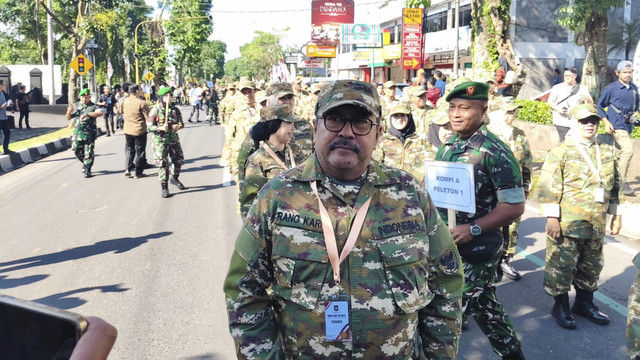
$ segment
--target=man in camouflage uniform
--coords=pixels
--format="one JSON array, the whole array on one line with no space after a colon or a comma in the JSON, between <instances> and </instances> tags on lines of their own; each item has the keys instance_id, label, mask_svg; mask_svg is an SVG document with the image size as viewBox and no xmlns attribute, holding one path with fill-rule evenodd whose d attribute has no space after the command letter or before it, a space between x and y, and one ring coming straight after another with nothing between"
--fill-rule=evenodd
<instances>
[{"instance_id":1,"label":"man in camouflage uniform","mask_svg":"<svg viewBox=\"0 0 640 360\"><path fill-rule=\"evenodd\" d=\"M311 94L307 97L307 101L304 108L302 118L308 121L313 125L315 118L315 107L317 103L319 94L322 89L326 83L313 83L310 88Z\"/></svg>"},{"instance_id":2,"label":"man in camouflage uniform","mask_svg":"<svg viewBox=\"0 0 640 360\"><path fill-rule=\"evenodd\" d=\"M306 97L302 89L302 77L298 76L292 83L292 90L295 101L294 114L299 117L302 117L305 104L306 100Z\"/></svg>"},{"instance_id":3,"label":"man in camouflage uniform","mask_svg":"<svg viewBox=\"0 0 640 360\"><path fill-rule=\"evenodd\" d=\"M393 103L394 103L400 100L395 98L396 86L395 82L391 81L384 82L384 91L385 95L380 100L382 111L382 119L384 119L383 123L384 129L388 128L389 124L388 123L388 118L390 109Z\"/></svg>"},{"instance_id":4,"label":"man in camouflage uniform","mask_svg":"<svg viewBox=\"0 0 640 360\"><path fill-rule=\"evenodd\" d=\"M532 162L532 156L529 144L526 138L524 131L517 127L513 126L516 116L517 109L523 107L510 100L504 103L501 110L493 113L497 116L487 128L509 147L517 161L522 175L523 188L525 192L525 198L528 198L531 186ZM521 218L519 217L507 227L503 227L503 235L507 242L502 260L498 269L498 274L497 281L501 280L503 274L512 280L520 280L522 276L510 263L511 258L515 255L518 238L518 229L520 224Z\"/></svg>"},{"instance_id":5,"label":"man in camouflage uniform","mask_svg":"<svg viewBox=\"0 0 640 360\"><path fill-rule=\"evenodd\" d=\"M168 106L171 102L171 93L169 87L163 87L158 91L159 101L151 110L148 117L147 130L153 134L152 142L154 151L154 157L155 163L158 167L158 173L162 191L162 197L166 199L169 195L168 184L170 172L174 173L171 177L170 181L181 190L185 189L184 185L179 181L181 167L184 163L184 157L177 131L185 126L178 108L170 108L168 116L166 115ZM172 172L170 168L174 168Z\"/></svg>"},{"instance_id":6,"label":"man in camouflage uniform","mask_svg":"<svg viewBox=\"0 0 640 360\"><path fill-rule=\"evenodd\" d=\"M91 168L94 162L95 153L94 155L95 142L97 131L96 118L103 115L95 104L91 102L89 89L84 89L79 92L80 102L68 106L66 114L66 119L73 122L69 125L74 127L72 138L72 148L76 157L83 165L82 171L85 178L92 177Z\"/></svg>"},{"instance_id":7,"label":"man in camouflage uniform","mask_svg":"<svg viewBox=\"0 0 640 360\"><path fill-rule=\"evenodd\" d=\"M379 99L372 84L349 80L330 82L319 96L315 129L315 154L303 164L269 181L262 189L249 211L237 240L229 271L224 285L231 334L235 341L238 357L242 359L352 358L375 359L454 359L457 353L460 321L460 299L463 280L458 253L446 228L424 188L407 172L382 165L370 158L381 132ZM352 228L354 242L345 243ZM338 249L342 249L343 265L338 258ZM330 336L335 329L338 337ZM336 309L342 311L338 319ZM336 330L335 320L341 324Z\"/></svg>"},{"instance_id":8,"label":"man in camouflage uniform","mask_svg":"<svg viewBox=\"0 0 640 360\"><path fill-rule=\"evenodd\" d=\"M627 347L629 359L634 360L640 360L640 271L637 275L635 280L631 287L628 302L628 315L626 332L627 340ZM636 268L640 269L640 253L634 257L633 262Z\"/></svg>"},{"instance_id":9,"label":"man in camouflage uniform","mask_svg":"<svg viewBox=\"0 0 640 360\"><path fill-rule=\"evenodd\" d=\"M206 101L207 107L207 115L206 119L211 126L214 122L216 124L220 124L220 121L218 117L219 109L218 104L219 100L218 97L218 93L215 87L213 87L208 90L208 94L205 97L204 101Z\"/></svg>"},{"instance_id":10,"label":"man in camouflage uniform","mask_svg":"<svg viewBox=\"0 0 640 360\"><path fill-rule=\"evenodd\" d=\"M427 140L428 130L431 125L431 121L429 113L433 108L427 105L426 94L426 89L421 86L404 89L406 91L410 91L411 106L413 119L416 126L416 134L422 139Z\"/></svg>"},{"instance_id":11,"label":"man in camouflage uniform","mask_svg":"<svg viewBox=\"0 0 640 360\"><path fill-rule=\"evenodd\" d=\"M221 114L223 117L223 124L226 125L230 120L231 115L235 109L235 108L238 103L238 99L242 98L240 94L237 93L237 83L229 83L227 92L222 102L223 106L221 108Z\"/></svg>"},{"instance_id":12,"label":"man in camouflage uniform","mask_svg":"<svg viewBox=\"0 0 640 360\"><path fill-rule=\"evenodd\" d=\"M543 215L547 217L546 231L547 237L544 283L545 291L556 299L552 313L560 327L571 329L577 327L573 313L578 314L599 325L607 325L610 321L609 317L601 312L593 303L593 293L597 290L599 277L604 264L603 245L606 227L606 212L613 214L610 228L613 235L617 234L621 227L621 217L618 210L623 198L616 158L613 147L597 142L596 135L600 119L594 106L590 104L581 104L573 107L569 113L570 120L577 121L564 142L549 151L543 165L539 182L539 200ZM577 294L574 305L570 310L568 293L572 283Z\"/></svg>"},{"instance_id":13,"label":"man in camouflage uniform","mask_svg":"<svg viewBox=\"0 0 640 360\"><path fill-rule=\"evenodd\" d=\"M507 146L485 127L484 122L487 110L488 84L475 82L464 82L453 89L446 98L449 103L448 113L452 130L456 133L441 144L435 160L473 164L474 171L476 212L472 213L457 212L456 219L447 219L458 224L450 230L462 258L465 276L463 295L464 316L472 315L482 331L489 339L494 351L504 359L524 359L519 341L512 323L496 297L495 288L493 283L497 268L500 262L503 240L501 228L509 224L523 213L525 197L518 163ZM442 218L448 215L445 209L440 209Z\"/></svg>"}]
</instances>

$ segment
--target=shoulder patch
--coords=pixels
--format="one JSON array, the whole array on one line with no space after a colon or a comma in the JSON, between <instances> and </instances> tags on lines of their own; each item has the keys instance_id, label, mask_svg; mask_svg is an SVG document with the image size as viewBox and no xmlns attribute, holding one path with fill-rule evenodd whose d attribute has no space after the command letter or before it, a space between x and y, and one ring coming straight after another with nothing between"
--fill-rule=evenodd
<instances>
[{"instance_id":1,"label":"shoulder patch","mask_svg":"<svg viewBox=\"0 0 640 360\"><path fill-rule=\"evenodd\" d=\"M449 248L443 251L440 255L438 259L438 266L441 271L447 275L451 275L459 271L460 265L457 257L453 250Z\"/></svg>"}]
</instances>

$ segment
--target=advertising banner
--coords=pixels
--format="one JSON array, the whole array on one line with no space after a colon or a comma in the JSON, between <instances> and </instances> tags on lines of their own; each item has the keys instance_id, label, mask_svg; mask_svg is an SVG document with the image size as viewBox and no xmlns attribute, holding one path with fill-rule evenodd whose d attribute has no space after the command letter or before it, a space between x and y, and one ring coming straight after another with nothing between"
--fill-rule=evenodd
<instances>
[{"instance_id":1,"label":"advertising banner","mask_svg":"<svg viewBox=\"0 0 640 360\"><path fill-rule=\"evenodd\" d=\"M306 49L306 53L307 57L330 58L336 58L336 46L330 45L325 45L307 44Z\"/></svg>"},{"instance_id":2,"label":"advertising banner","mask_svg":"<svg viewBox=\"0 0 640 360\"><path fill-rule=\"evenodd\" d=\"M341 0L337 1L323 0L312 0L311 21L312 25L311 42L315 44L332 45L337 45L340 41L340 24L353 24L354 20L354 0Z\"/></svg>"},{"instance_id":3,"label":"advertising banner","mask_svg":"<svg viewBox=\"0 0 640 360\"><path fill-rule=\"evenodd\" d=\"M380 46L380 28L379 24L343 24L341 28L341 35L340 44L350 44L365 45L373 47L377 47Z\"/></svg>"},{"instance_id":4,"label":"advertising banner","mask_svg":"<svg viewBox=\"0 0 640 360\"><path fill-rule=\"evenodd\" d=\"M312 58L306 60L302 59L297 63L297 67L300 68L323 68L324 64L323 59L319 58Z\"/></svg>"},{"instance_id":5,"label":"advertising banner","mask_svg":"<svg viewBox=\"0 0 640 360\"><path fill-rule=\"evenodd\" d=\"M402 51L402 69L419 69L422 65L422 13L423 9L419 8L404 8L403 13Z\"/></svg>"}]
</instances>

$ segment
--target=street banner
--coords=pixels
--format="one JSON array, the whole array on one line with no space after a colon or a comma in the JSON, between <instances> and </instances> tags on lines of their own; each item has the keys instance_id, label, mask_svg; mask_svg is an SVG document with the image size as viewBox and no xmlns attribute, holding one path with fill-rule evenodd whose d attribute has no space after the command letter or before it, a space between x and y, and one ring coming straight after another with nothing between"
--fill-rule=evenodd
<instances>
[{"instance_id":1,"label":"street banner","mask_svg":"<svg viewBox=\"0 0 640 360\"><path fill-rule=\"evenodd\" d=\"M129 55L125 55L124 57L125 71L125 81L130 81L130 64L128 56Z\"/></svg>"},{"instance_id":2,"label":"street banner","mask_svg":"<svg viewBox=\"0 0 640 360\"><path fill-rule=\"evenodd\" d=\"M332 45L325 45L307 44L306 49L306 53L307 57L328 58L336 58L336 46Z\"/></svg>"},{"instance_id":3,"label":"street banner","mask_svg":"<svg viewBox=\"0 0 640 360\"><path fill-rule=\"evenodd\" d=\"M385 45L383 48L383 59L385 60L389 60L400 59L402 54L402 49L401 44L393 44L389 45Z\"/></svg>"},{"instance_id":4,"label":"street banner","mask_svg":"<svg viewBox=\"0 0 640 360\"><path fill-rule=\"evenodd\" d=\"M299 60L299 59L303 57L303 53L285 52L284 59L285 64L297 64Z\"/></svg>"},{"instance_id":5,"label":"street banner","mask_svg":"<svg viewBox=\"0 0 640 360\"><path fill-rule=\"evenodd\" d=\"M402 50L402 69L418 69L422 67L422 13L423 9L419 8L403 8L403 15Z\"/></svg>"},{"instance_id":6,"label":"street banner","mask_svg":"<svg viewBox=\"0 0 640 360\"><path fill-rule=\"evenodd\" d=\"M324 66L323 59L319 58L310 58L306 60L302 59L298 62L297 67L300 68L323 68Z\"/></svg>"},{"instance_id":7,"label":"street banner","mask_svg":"<svg viewBox=\"0 0 640 360\"><path fill-rule=\"evenodd\" d=\"M113 67L112 65L109 57L107 57L107 74L109 82L110 80L113 75Z\"/></svg>"},{"instance_id":8,"label":"street banner","mask_svg":"<svg viewBox=\"0 0 640 360\"><path fill-rule=\"evenodd\" d=\"M379 24L343 24L341 27L341 33L340 44L349 44L366 45L372 47L377 47L381 45L380 26Z\"/></svg>"},{"instance_id":9,"label":"street banner","mask_svg":"<svg viewBox=\"0 0 640 360\"><path fill-rule=\"evenodd\" d=\"M337 45L340 41L340 24L352 24L354 21L354 0L312 0L311 23L312 27L311 42L315 44L330 45Z\"/></svg>"}]
</instances>

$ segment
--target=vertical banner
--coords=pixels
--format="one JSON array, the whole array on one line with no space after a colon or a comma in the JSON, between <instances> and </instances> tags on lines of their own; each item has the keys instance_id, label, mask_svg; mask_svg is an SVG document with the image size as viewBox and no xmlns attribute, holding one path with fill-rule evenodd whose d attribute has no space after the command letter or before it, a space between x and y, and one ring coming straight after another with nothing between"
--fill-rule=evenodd
<instances>
[{"instance_id":1,"label":"vertical banner","mask_svg":"<svg viewBox=\"0 0 640 360\"><path fill-rule=\"evenodd\" d=\"M125 71L125 81L130 81L130 64L128 56L129 55L125 55L124 57Z\"/></svg>"},{"instance_id":2,"label":"vertical banner","mask_svg":"<svg viewBox=\"0 0 640 360\"><path fill-rule=\"evenodd\" d=\"M422 67L422 28L423 8L403 8L403 15L402 50L402 69L418 69Z\"/></svg>"},{"instance_id":3,"label":"vertical banner","mask_svg":"<svg viewBox=\"0 0 640 360\"><path fill-rule=\"evenodd\" d=\"M108 82L110 83L111 78L113 75L113 67L112 65L109 57L107 57L107 70Z\"/></svg>"},{"instance_id":4,"label":"vertical banner","mask_svg":"<svg viewBox=\"0 0 640 360\"><path fill-rule=\"evenodd\" d=\"M352 24L354 21L354 0L312 0L311 22L312 24L311 42L315 44L328 45L338 45L340 41L340 24Z\"/></svg>"}]
</instances>

